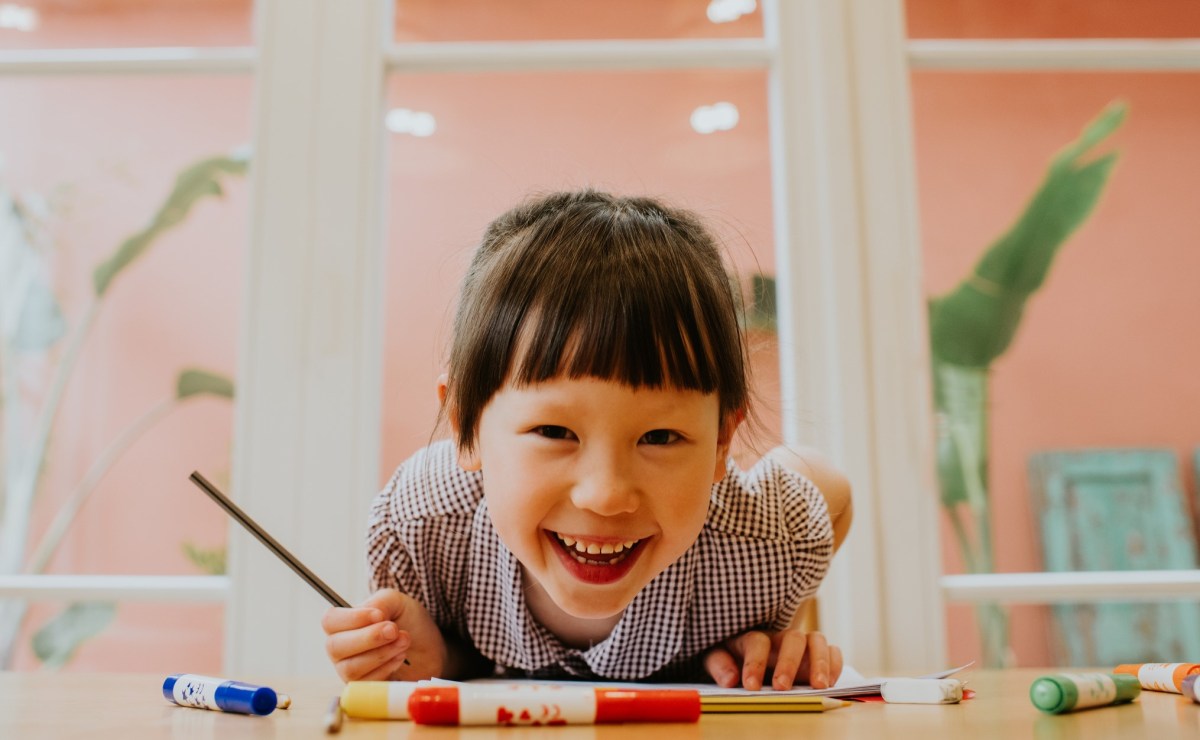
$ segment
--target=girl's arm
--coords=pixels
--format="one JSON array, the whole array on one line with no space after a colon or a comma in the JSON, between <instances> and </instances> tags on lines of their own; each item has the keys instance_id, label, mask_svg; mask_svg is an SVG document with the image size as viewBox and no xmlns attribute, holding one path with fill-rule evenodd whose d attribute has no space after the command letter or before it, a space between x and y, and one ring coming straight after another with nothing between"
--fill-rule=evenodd
<instances>
[{"instance_id":1,"label":"girl's arm","mask_svg":"<svg viewBox=\"0 0 1200 740\"><path fill-rule=\"evenodd\" d=\"M834 536L834 552L840 547L850 527L853 515L850 483L844 475L833 466L831 462L815 449L804 447L789 448L780 446L772 450L767 456L808 478L819 490L825 499L830 515Z\"/></svg>"},{"instance_id":2,"label":"girl's arm","mask_svg":"<svg viewBox=\"0 0 1200 740\"><path fill-rule=\"evenodd\" d=\"M790 689L797 679L818 688L832 686L843 669L843 658L839 648L829 644L823 633L806 630L803 621L804 610L798 610L787 628L780 631L751 631L732 638L709 652L704 665L716 683L725 687L735 687L740 683L747 689L760 689L770 671L770 683L778 690ZM852 520L851 490L848 480L822 455L814 449L777 447L766 455L810 480L824 496L831 519L835 552L844 540Z\"/></svg>"}]
</instances>

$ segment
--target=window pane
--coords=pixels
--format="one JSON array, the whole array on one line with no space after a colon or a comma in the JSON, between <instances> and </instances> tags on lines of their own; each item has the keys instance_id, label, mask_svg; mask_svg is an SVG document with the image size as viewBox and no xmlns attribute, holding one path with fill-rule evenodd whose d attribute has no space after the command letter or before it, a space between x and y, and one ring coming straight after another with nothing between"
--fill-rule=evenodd
<instances>
[{"instance_id":1,"label":"window pane","mask_svg":"<svg viewBox=\"0 0 1200 740\"><path fill-rule=\"evenodd\" d=\"M434 0L395 0L395 38L399 41L463 41L613 39L741 38L762 36L762 14L755 0L664 0L656 3L639 0L510 0L500 3L489 0L461 0L451 3Z\"/></svg>"},{"instance_id":2,"label":"window pane","mask_svg":"<svg viewBox=\"0 0 1200 740\"><path fill-rule=\"evenodd\" d=\"M99 0L20 0L0 4L0 49L58 49L187 46L201 47L246 46L252 44L251 21L253 0Z\"/></svg>"},{"instance_id":3,"label":"window pane","mask_svg":"<svg viewBox=\"0 0 1200 740\"><path fill-rule=\"evenodd\" d=\"M1193 655L1200 638L1192 627L1200 613L1200 601L1171 600L1157 603L1133 602L1082 602L1055 604L950 604L945 612L951 649L947 665L961 665L987 654L983 638L990 632L980 624L1005 623L1012 638L1008 645L1010 665L1022 667L1060 666L1069 668L1090 667L1110 668L1123 664L1186 662L1186 656ZM1112 639L1093 639L1096 634Z\"/></svg>"},{"instance_id":4,"label":"window pane","mask_svg":"<svg viewBox=\"0 0 1200 740\"><path fill-rule=\"evenodd\" d=\"M455 298L464 269L487 223L525 196L550 190L590 186L622 192L656 195L699 212L726 243L741 280L748 284L754 273L774 274L765 72L672 72L668 73L573 73L393 76L388 88L390 140L390 260L388 275L384 430L381 474L385 476L412 451L430 441L437 409L435 382L445 363ZM778 435L778 396L773 333L756 329L750 334L759 351L757 369L766 427L764 447Z\"/></svg>"},{"instance_id":5,"label":"window pane","mask_svg":"<svg viewBox=\"0 0 1200 740\"><path fill-rule=\"evenodd\" d=\"M159 674L163 677L173 673L186 672L204 675L221 675L224 626L223 606L215 604L189 603L185 604L123 603L116 605L114 617L98 635L82 643L64 670L85 673L106 673L119 672ZM26 620L33 625L45 625L62 611L64 604L33 604ZM15 670L33 670L43 666L26 638L18 646L14 666Z\"/></svg>"},{"instance_id":6,"label":"window pane","mask_svg":"<svg viewBox=\"0 0 1200 740\"><path fill-rule=\"evenodd\" d=\"M1141 0L1131 3L1125 0L985 0L905 0L906 20L909 38L1184 38L1200 36L1200 5L1192 0Z\"/></svg>"},{"instance_id":7,"label":"window pane","mask_svg":"<svg viewBox=\"0 0 1200 740\"><path fill-rule=\"evenodd\" d=\"M4 165L0 194L17 207L4 209L5 317L9 322L3 350L5 515L27 541L0 571L96 574L202 574L221 567L228 521L187 479L194 468L222 483L228 482L233 414L232 398L247 202L243 159L229 157L249 140L250 79L183 77L0 79L0 157ZM41 451L31 442L56 403L46 449ZM140 646L153 656L168 636L150 631ZM207 650L219 652L220 634L207 634ZM185 169L214 157L184 180L175 180ZM22 644L42 623L28 618ZM31 511L24 516L15 503L32 497ZM105 665L117 671L144 656ZM223 198L210 191L214 182L223 190Z\"/></svg>"},{"instance_id":8,"label":"window pane","mask_svg":"<svg viewBox=\"0 0 1200 740\"><path fill-rule=\"evenodd\" d=\"M1008 315L1017 327L1011 343L987 363L988 373L959 372L949 383L978 383L984 451L990 513L979 521L962 502L955 507L968 547L945 518L943 536L946 573L1047 571L1068 556L1087 570L1195 567L1192 461L1200 404L1195 368L1200 359L1200 341L1189 326L1200 311L1194 276L1200 273L1200 254L1193 244L1200 222L1194 195L1200 148L1193 133L1200 124L1200 74L966 74L919 72L912 77L925 287L929 297L945 296L967 280L974 305L958 302L954 315L985 322L970 329L974 336L1002 337L979 313L1002 278L994 265L971 274L984 251L1015 222L1041 181L1049 161L1113 100L1127 102L1128 118L1107 140L1081 159L1086 162L1114 150L1120 156L1090 218L1063 244L1022 312ZM1088 451L1083 478L1058 492L1043 492L1031 482L1036 454ZM1046 610L1032 610L1021 617L1044 626L1011 630L1013 649L1023 665L1046 665L1054 659L1043 640ZM942 406L938 410L943 432L956 418L960 432L977 423ZM1059 555L1082 526L1092 547ZM952 661L975 654L958 639L951 644ZM995 547L989 562L981 531L989 532ZM1005 263L1033 270L1036 256ZM1187 546L1177 551L1164 545L1185 537ZM1145 537L1146 530L1170 533L1165 537ZM1151 451L1165 450L1165 467ZM1143 517L1140 529L1132 529L1131 518ZM941 452L954 441L942 435ZM1051 212L1070 208L1060 201ZM930 329L938 343L937 320Z\"/></svg>"}]
</instances>

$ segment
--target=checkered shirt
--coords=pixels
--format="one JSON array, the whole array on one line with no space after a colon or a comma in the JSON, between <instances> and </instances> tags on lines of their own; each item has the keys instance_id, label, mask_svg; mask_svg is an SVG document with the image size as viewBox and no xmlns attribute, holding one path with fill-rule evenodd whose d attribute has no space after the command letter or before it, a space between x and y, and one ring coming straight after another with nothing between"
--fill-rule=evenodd
<instances>
[{"instance_id":1,"label":"checkered shirt","mask_svg":"<svg viewBox=\"0 0 1200 740\"><path fill-rule=\"evenodd\" d=\"M481 474L460 469L452 442L443 440L423 449L401 465L372 505L368 529L368 558L373 589L393 587L419 600L444 632L472 645L496 666L498 675L535 677L628 680L702 680L704 651L728 638L752 629L784 629L803 600L815 593L832 555L833 529L824 499L812 482L768 458L743 472L730 460L725 478L713 485L706 522L695 544L632 599L608 638L583 650L566 646L530 615L525 606L519 562L496 535L488 513Z\"/></svg>"}]
</instances>

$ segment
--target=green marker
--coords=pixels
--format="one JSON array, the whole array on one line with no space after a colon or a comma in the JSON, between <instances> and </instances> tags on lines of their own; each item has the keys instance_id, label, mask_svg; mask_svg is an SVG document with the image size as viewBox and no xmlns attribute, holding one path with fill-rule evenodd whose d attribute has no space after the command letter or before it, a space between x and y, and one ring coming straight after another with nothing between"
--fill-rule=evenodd
<instances>
[{"instance_id":1,"label":"green marker","mask_svg":"<svg viewBox=\"0 0 1200 740\"><path fill-rule=\"evenodd\" d=\"M1093 707L1112 705L1132 701L1142 692L1139 680L1133 675L1098 673L1060 673L1037 678L1030 687L1030 698L1035 707L1045 712L1055 714Z\"/></svg>"}]
</instances>

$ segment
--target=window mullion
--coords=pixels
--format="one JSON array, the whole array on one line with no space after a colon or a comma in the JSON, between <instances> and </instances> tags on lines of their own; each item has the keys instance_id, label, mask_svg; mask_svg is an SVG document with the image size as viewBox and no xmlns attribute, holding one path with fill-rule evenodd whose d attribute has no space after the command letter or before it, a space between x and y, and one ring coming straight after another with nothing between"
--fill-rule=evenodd
<instances>
[{"instance_id":1,"label":"window mullion","mask_svg":"<svg viewBox=\"0 0 1200 740\"><path fill-rule=\"evenodd\" d=\"M387 2L330 3L317 0L261 0L256 8L259 57L256 95L250 251L248 256L239 364L232 493L242 507L326 582L352 602L365 596L366 574L362 540L368 503L378 484L382 358L383 40L391 21ZM327 603L236 525L230 537L230 573L233 591L227 616L225 664L230 673L331 674L316 625Z\"/></svg>"}]
</instances>

